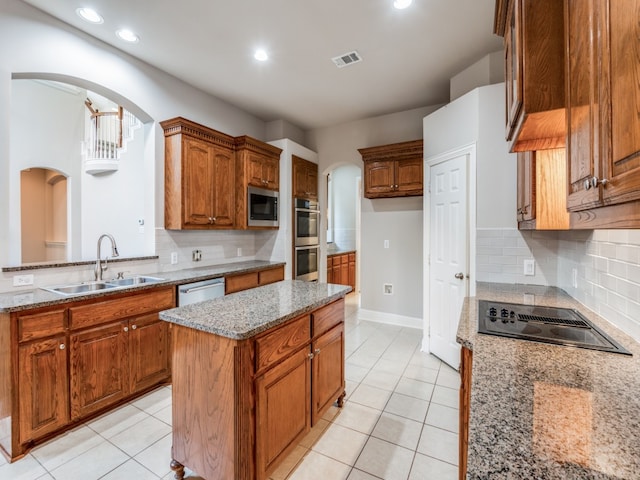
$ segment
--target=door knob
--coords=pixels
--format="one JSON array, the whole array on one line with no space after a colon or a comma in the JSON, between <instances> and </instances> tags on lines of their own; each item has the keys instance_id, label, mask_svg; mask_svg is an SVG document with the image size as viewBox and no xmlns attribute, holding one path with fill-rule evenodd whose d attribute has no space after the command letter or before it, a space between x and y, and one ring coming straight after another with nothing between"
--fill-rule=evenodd
<instances>
[{"instance_id":1,"label":"door knob","mask_svg":"<svg viewBox=\"0 0 640 480\"><path fill-rule=\"evenodd\" d=\"M461 272L457 273L453 276L457 279L462 279L464 278L464 274Z\"/></svg>"}]
</instances>

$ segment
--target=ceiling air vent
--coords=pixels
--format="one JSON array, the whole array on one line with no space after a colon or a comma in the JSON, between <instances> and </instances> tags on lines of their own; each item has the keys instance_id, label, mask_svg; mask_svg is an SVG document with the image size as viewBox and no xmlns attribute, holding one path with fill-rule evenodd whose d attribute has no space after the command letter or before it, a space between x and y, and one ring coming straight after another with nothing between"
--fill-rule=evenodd
<instances>
[{"instance_id":1,"label":"ceiling air vent","mask_svg":"<svg viewBox=\"0 0 640 480\"><path fill-rule=\"evenodd\" d=\"M363 61L362 58L357 51L353 51L338 56L331 59L339 69L340 68L356 63Z\"/></svg>"}]
</instances>

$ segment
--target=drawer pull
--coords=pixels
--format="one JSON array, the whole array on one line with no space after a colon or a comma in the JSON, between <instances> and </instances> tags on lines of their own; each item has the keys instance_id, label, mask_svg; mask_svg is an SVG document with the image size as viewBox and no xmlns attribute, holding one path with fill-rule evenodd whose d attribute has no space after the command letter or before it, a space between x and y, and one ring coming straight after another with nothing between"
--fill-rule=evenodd
<instances>
[{"instance_id":1,"label":"drawer pull","mask_svg":"<svg viewBox=\"0 0 640 480\"><path fill-rule=\"evenodd\" d=\"M65 348L65 343L64 345L63 343L59 345L59 349L62 350L66 349Z\"/></svg>"},{"instance_id":2,"label":"drawer pull","mask_svg":"<svg viewBox=\"0 0 640 480\"><path fill-rule=\"evenodd\" d=\"M138 327L136 326L138 325L134 324L131 326L132 330L134 330Z\"/></svg>"},{"instance_id":3,"label":"drawer pull","mask_svg":"<svg viewBox=\"0 0 640 480\"><path fill-rule=\"evenodd\" d=\"M124 332L128 332L129 328L128 330L128 327L125 326L123 329Z\"/></svg>"}]
</instances>

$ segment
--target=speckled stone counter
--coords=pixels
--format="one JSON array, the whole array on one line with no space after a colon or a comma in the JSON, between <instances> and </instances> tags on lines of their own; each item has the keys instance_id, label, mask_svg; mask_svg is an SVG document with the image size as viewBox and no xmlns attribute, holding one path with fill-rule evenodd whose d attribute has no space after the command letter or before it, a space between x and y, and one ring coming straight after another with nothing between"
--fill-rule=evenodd
<instances>
[{"instance_id":1,"label":"speckled stone counter","mask_svg":"<svg viewBox=\"0 0 640 480\"><path fill-rule=\"evenodd\" d=\"M107 290L67 296L54 293L38 288L13 292L0 292L0 312L13 312L65 303L81 299L101 297L129 291L136 291L169 285L175 285L222 277L228 275L245 273L286 264L282 262L255 261L249 261L200 267L173 271L143 273L147 275L162 278L163 281L129 287L122 287L115 290Z\"/></svg>"},{"instance_id":2,"label":"speckled stone counter","mask_svg":"<svg viewBox=\"0 0 640 480\"><path fill-rule=\"evenodd\" d=\"M250 338L261 332L343 297L350 291L351 287L341 285L305 282L297 280L287 280L203 302L160 312L160 318L173 323L233 339L245 339Z\"/></svg>"},{"instance_id":3,"label":"speckled stone counter","mask_svg":"<svg viewBox=\"0 0 640 480\"><path fill-rule=\"evenodd\" d=\"M557 288L536 286L477 283L477 296L465 300L457 334L457 342L473 351L467 479L640 479L640 345L631 338ZM531 303L576 309L630 351L633 356L566 347L486 335L477 333L477 299L495 300L513 303Z\"/></svg>"}]
</instances>

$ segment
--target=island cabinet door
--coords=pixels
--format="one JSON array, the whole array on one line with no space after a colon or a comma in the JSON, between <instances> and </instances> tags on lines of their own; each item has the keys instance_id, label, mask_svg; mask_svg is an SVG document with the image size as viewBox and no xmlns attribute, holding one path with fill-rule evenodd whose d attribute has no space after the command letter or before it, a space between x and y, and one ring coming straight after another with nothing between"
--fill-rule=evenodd
<instances>
[{"instance_id":1,"label":"island cabinet door","mask_svg":"<svg viewBox=\"0 0 640 480\"><path fill-rule=\"evenodd\" d=\"M341 323L314 341L312 345L313 352L312 369L312 425L315 425L326 411L343 393L345 389L344 378L344 324Z\"/></svg>"},{"instance_id":2,"label":"island cabinet door","mask_svg":"<svg viewBox=\"0 0 640 480\"><path fill-rule=\"evenodd\" d=\"M297 444L300 439L310 430L311 380L310 356L308 347L301 349L256 379L256 475L258 480L266 479L273 469Z\"/></svg>"},{"instance_id":3,"label":"island cabinet door","mask_svg":"<svg viewBox=\"0 0 640 480\"><path fill-rule=\"evenodd\" d=\"M127 321L120 321L77 333L71 335L70 366L71 420L76 420L118 401L125 397L129 392L128 377L129 367L128 362L127 333L129 329Z\"/></svg>"}]
</instances>

